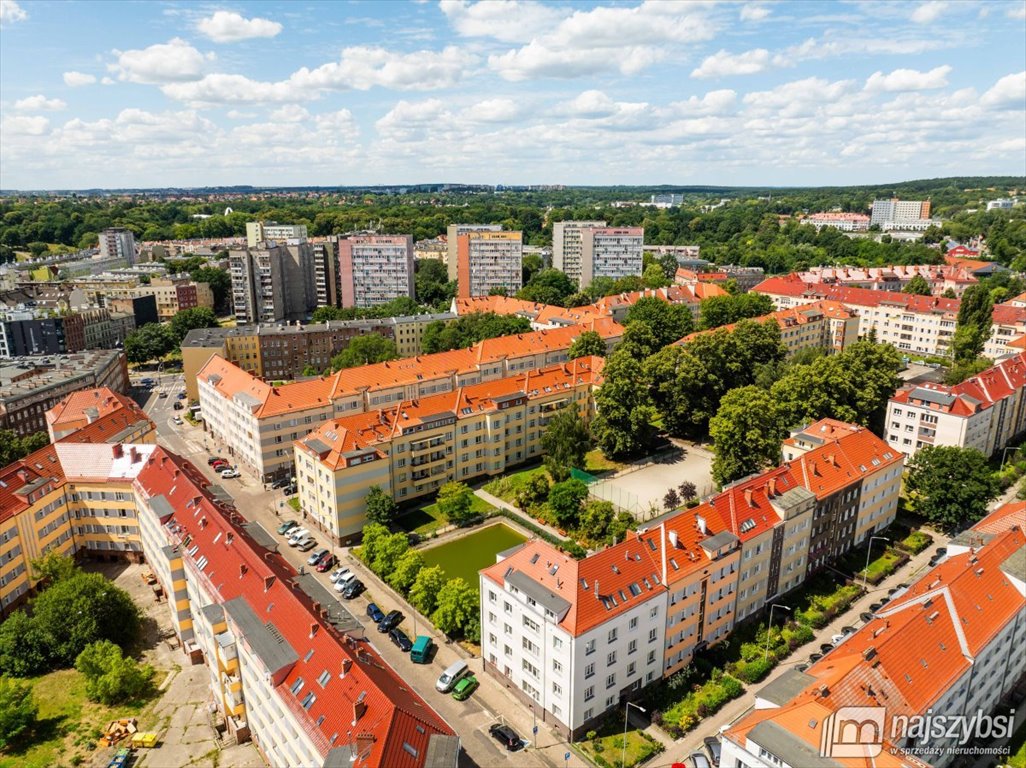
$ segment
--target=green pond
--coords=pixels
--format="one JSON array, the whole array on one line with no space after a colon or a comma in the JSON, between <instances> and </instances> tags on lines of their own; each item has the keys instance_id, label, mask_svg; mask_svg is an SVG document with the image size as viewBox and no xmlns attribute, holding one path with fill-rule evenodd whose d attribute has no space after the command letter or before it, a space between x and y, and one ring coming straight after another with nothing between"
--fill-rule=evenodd
<instances>
[{"instance_id":1,"label":"green pond","mask_svg":"<svg viewBox=\"0 0 1026 768\"><path fill-rule=\"evenodd\" d=\"M477 590L479 583L478 571L496 562L495 554L525 541L526 537L504 524L496 524L488 527L467 536L442 545L421 551L427 567L438 565L442 567L449 578L463 578Z\"/></svg>"}]
</instances>

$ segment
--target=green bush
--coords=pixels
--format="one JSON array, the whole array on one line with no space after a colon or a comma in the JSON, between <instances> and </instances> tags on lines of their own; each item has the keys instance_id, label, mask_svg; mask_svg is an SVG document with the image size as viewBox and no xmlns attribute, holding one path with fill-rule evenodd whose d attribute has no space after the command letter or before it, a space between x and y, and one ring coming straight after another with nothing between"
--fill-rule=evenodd
<instances>
[{"instance_id":1,"label":"green bush","mask_svg":"<svg viewBox=\"0 0 1026 768\"><path fill-rule=\"evenodd\" d=\"M919 531L914 531L897 544L898 547L914 555L918 554L930 546L933 542L933 538L925 532Z\"/></svg>"},{"instance_id":2,"label":"green bush","mask_svg":"<svg viewBox=\"0 0 1026 768\"><path fill-rule=\"evenodd\" d=\"M754 683L761 680L776 666L777 660L773 657L768 657L763 657L737 664L734 671L740 679L746 683Z\"/></svg>"},{"instance_id":3,"label":"green bush","mask_svg":"<svg viewBox=\"0 0 1026 768\"><path fill-rule=\"evenodd\" d=\"M539 537L576 559L582 559L587 554L585 550L575 542L570 540L565 541L560 539L521 516L503 508L496 510L495 514L502 516L515 522L522 527L526 528Z\"/></svg>"},{"instance_id":4,"label":"green bush","mask_svg":"<svg viewBox=\"0 0 1026 768\"><path fill-rule=\"evenodd\" d=\"M706 683L690 693L677 703L661 714L661 722L666 730L676 738L680 738L688 731L694 728L701 720L714 714L728 702L740 696L744 689L739 681L717 669Z\"/></svg>"}]
</instances>

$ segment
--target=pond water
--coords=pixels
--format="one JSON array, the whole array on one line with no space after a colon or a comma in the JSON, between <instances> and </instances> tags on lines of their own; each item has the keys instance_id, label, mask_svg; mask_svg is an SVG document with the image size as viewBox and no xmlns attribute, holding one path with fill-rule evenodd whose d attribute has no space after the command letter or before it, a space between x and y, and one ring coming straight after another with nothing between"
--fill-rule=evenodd
<instances>
[{"instance_id":1,"label":"pond water","mask_svg":"<svg viewBox=\"0 0 1026 768\"><path fill-rule=\"evenodd\" d=\"M426 566L441 566L449 578L463 578L477 590L479 583L478 571L496 562L495 554L525 541L527 538L503 523L489 526L467 536L430 549L421 550Z\"/></svg>"}]
</instances>

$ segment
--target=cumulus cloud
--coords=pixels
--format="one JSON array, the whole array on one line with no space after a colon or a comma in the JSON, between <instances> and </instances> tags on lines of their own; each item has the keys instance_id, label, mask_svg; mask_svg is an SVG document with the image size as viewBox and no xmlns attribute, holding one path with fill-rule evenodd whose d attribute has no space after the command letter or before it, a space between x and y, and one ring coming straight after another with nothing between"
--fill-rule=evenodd
<instances>
[{"instance_id":1,"label":"cumulus cloud","mask_svg":"<svg viewBox=\"0 0 1026 768\"><path fill-rule=\"evenodd\" d=\"M913 22L921 24L927 24L935 21L948 9L949 3L945 0L928 0L915 8L910 17Z\"/></svg>"},{"instance_id":2,"label":"cumulus cloud","mask_svg":"<svg viewBox=\"0 0 1026 768\"><path fill-rule=\"evenodd\" d=\"M1011 19L1018 20L1026 20L1026 2L1019 1L1014 7L1010 8L1006 11L1006 16Z\"/></svg>"},{"instance_id":3,"label":"cumulus cloud","mask_svg":"<svg viewBox=\"0 0 1026 768\"><path fill-rule=\"evenodd\" d=\"M21 111L58 111L66 108L66 103L59 99L49 99L40 94L15 101L14 109Z\"/></svg>"},{"instance_id":4,"label":"cumulus cloud","mask_svg":"<svg viewBox=\"0 0 1026 768\"><path fill-rule=\"evenodd\" d=\"M310 94L290 88L287 81L273 83L253 80L243 75L218 73L207 75L191 82L168 83L162 86L163 93L173 99L192 104L209 105L288 102L302 102L309 98Z\"/></svg>"},{"instance_id":5,"label":"cumulus cloud","mask_svg":"<svg viewBox=\"0 0 1026 768\"><path fill-rule=\"evenodd\" d=\"M600 90L591 89L583 92L570 101L562 105L561 109L563 113L575 116L592 117L608 115L614 113L616 106L614 100Z\"/></svg>"},{"instance_id":6,"label":"cumulus cloud","mask_svg":"<svg viewBox=\"0 0 1026 768\"><path fill-rule=\"evenodd\" d=\"M1026 105L1026 71L1015 74L1010 74L1001 78L988 90L984 93L980 100L981 104L989 108L1022 110Z\"/></svg>"},{"instance_id":7,"label":"cumulus cloud","mask_svg":"<svg viewBox=\"0 0 1026 768\"><path fill-rule=\"evenodd\" d=\"M732 54L725 50L721 50L714 54L705 58L699 67L692 71L691 77L698 78L720 77L755 74L763 71L769 66L771 59L769 52L765 49L755 49L737 54Z\"/></svg>"},{"instance_id":8,"label":"cumulus cloud","mask_svg":"<svg viewBox=\"0 0 1026 768\"><path fill-rule=\"evenodd\" d=\"M218 43L225 43L257 38L269 38L274 37L282 31L283 27L281 23L258 17L248 19L235 12L220 10L210 16L200 19L197 25L198 31L206 37Z\"/></svg>"},{"instance_id":9,"label":"cumulus cloud","mask_svg":"<svg viewBox=\"0 0 1026 768\"><path fill-rule=\"evenodd\" d=\"M114 51L117 61L108 65L108 70L117 75L119 80L136 83L153 84L194 81L200 79L207 62L214 59L214 54L205 55L181 38L174 38L165 44L156 44L140 50Z\"/></svg>"},{"instance_id":10,"label":"cumulus cloud","mask_svg":"<svg viewBox=\"0 0 1026 768\"><path fill-rule=\"evenodd\" d=\"M771 13L769 9L758 5L746 4L741 8L740 17L740 21L752 21L756 22L761 21L768 17Z\"/></svg>"},{"instance_id":11,"label":"cumulus cloud","mask_svg":"<svg viewBox=\"0 0 1026 768\"><path fill-rule=\"evenodd\" d=\"M459 35L467 37L489 37L505 42L528 42L536 35L543 33L567 16L569 11L542 4L533 0L484 0L472 3L467 0L440 0L440 8L453 28Z\"/></svg>"},{"instance_id":12,"label":"cumulus cloud","mask_svg":"<svg viewBox=\"0 0 1026 768\"><path fill-rule=\"evenodd\" d=\"M521 112L519 106L514 100L507 98L494 98L481 101L463 110L463 116L469 120L490 123L505 123L515 120Z\"/></svg>"},{"instance_id":13,"label":"cumulus cloud","mask_svg":"<svg viewBox=\"0 0 1026 768\"><path fill-rule=\"evenodd\" d=\"M27 12L14 0L0 0L0 25L6 25L26 20L28 16Z\"/></svg>"},{"instance_id":14,"label":"cumulus cloud","mask_svg":"<svg viewBox=\"0 0 1026 768\"><path fill-rule=\"evenodd\" d=\"M96 83L97 79L94 75L75 71L63 72L63 80L65 84L70 87L79 87Z\"/></svg>"},{"instance_id":15,"label":"cumulus cloud","mask_svg":"<svg viewBox=\"0 0 1026 768\"><path fill-rule=\"evenodd\" d=\"M867 80L865 87L866 91L877 91L892 92L925 90L941 88L948 84L947 76L951 71L951 66L943 65L926 72L910 69L898 69L888 74L878 71L871 75Z\"/></svg>"},{"instance_id":16,"label":"cumulus cloud","mask_svg":"<svg viewBox=\"0 0 1026 768\"><path fill-rule=\"evenodd\" d=\"M38 136L46 133L49 126L49 122L48 118L41 116L28 116L21 115L5 117L2 121L0 133L7 135L15 135Z\"/></svg>"}]
</instances>

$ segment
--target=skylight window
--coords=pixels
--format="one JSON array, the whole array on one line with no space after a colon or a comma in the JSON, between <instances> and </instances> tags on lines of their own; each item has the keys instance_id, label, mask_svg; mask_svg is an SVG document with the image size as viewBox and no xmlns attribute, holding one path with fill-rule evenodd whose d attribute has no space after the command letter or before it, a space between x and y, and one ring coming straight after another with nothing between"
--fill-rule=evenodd
<instances>
[{"instance_id":1,"label":"skylight window","mask_svg":"<svg viewBox=\"0 0 1026 768\"><path fill-rule=\"evenodd\" d=\"M304 681L302 677L299 677L293 684L290 689L293 694L298 696L304 685Z\"/></svg>"}]
</instances>

